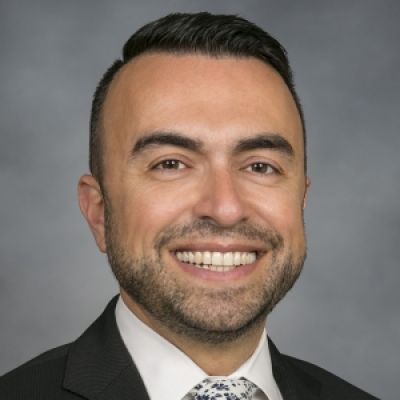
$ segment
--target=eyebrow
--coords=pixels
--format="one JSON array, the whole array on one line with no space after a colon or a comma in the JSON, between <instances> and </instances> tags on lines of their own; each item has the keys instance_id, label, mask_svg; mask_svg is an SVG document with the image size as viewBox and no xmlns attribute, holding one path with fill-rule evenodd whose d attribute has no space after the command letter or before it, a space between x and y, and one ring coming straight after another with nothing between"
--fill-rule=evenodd
<instances>
[{"instance_id":1,"label":"eyebrow","mask_svg":"<svg viewBox=\"0 0 400 400\"><path fill-rule=\"evenodd\" d=\"M166 145L179 147L188 150L196 152L201 152L204 147L203 142L199 140L190 138L177 132L159 131L155 131L140 138L135 144L131 152L131 156L135 157L147 149L156 146L161 146ZM285 154L291 158L294 156L294 151L292 146L282 135L275 133L262 133L251 137L241 139L233 149L233 154L237 154L258 149L270 149L278 151Z\"/></svg>"},{"instance_id":2,"label":"eyebrow","mask_svg":"<svg viewBox=\"0 0 400 400\"><path fill-rule=\"evenodd\" d=\"M150 147L163 145L167 145L174 146L197 152L198 152L202 149L203 145L201 141L193 139L175 132L166 132L153 132L139 139L135 144L131 152L131 156L134 157L141 153L146 149Z\"/></svg>"},{"instance_id":3,"label":"eyebrow","mask_svg":"<svg viewBox=\"0 0 400 400\"><path fill-rule=\"evenodd\" d=\"M238 144L234 147L234 153L240 153L253 150L260 149L270 149L278 151L285 154L290 158L294 158L294 151L292 146L284 137L279 134L275 133L263 133L255 136L247 138L240 140Z\"/></svg>"}]
</instances>

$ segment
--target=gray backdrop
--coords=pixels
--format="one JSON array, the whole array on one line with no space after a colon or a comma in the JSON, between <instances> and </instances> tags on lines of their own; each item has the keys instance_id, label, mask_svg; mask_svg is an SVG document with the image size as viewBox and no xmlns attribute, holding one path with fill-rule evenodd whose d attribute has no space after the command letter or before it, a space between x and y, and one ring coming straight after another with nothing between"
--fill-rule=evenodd
<instances>
[{"instance_id":1,"label":"gray backdrop","mask_svg":"<svg viewBox=\"0 0 400 400\"><path fill-rule=\"evenodd\" d=\"M0 374L7 371L40 352L73 339L97 316L117 288L104 257L98 252L76 205L76 185L79 175L87 170L88 121L91 97L99 77L114 58L118 57L123 42L143 23L172 11L208 11L239 14L254 21L280 39L289 51L299 92L304 104L308 126L310 175L312 184L306 217L309 245L309 255L303 275L293 290L277 308L269 321L269 332L282 351L319 364L384 399L398 399L400 348L399 286L400 182L399 86L400 50L400 3L396 1L161 1L0 1L1 73L0 143L1 231L0 254L1 271L0 292L1 333Z\"/></svg>"}]
</instances>

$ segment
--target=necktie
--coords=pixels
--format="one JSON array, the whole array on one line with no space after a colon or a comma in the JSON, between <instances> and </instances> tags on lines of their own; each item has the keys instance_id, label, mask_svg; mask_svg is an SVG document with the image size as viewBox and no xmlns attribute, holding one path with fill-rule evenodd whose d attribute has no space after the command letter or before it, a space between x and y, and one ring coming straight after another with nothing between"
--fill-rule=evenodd
<instances>
[{"instance_id":1,"label":"necktie","mask_svg":"<svg viewBox=\"0 0 400 400\"><path fill-rule=\"evenodd\" d=\"M250 400L257 389L257 386L244 378L236 379L212 379L206 378L192 389L189 393L193 396L194 400Z\"/></svg>"}]
</instances>

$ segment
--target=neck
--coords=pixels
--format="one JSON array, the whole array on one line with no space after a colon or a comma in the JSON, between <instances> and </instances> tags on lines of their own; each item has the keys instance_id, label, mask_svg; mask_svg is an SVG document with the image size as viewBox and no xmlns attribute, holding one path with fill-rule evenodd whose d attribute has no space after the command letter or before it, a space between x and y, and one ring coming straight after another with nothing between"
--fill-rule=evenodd
<instances>
[{"instance_id":1,"label":"neck","mask_svg":"<svg viewBox=\"0 0 400 400\"><path fill-rule=\"evenodd\" d=\"M184 336L172 331L158 321L155 320L123 291L121 291L121 296L129 309L133 313L144 323L183 352L208 375L213 376L228 376L239 368L243 363L249 359L254 352L258 344L264 329L264 321L262 321L256 326L238 338L232 341L215 344L200 342L191 337Z\"/></svg>"}]
</instances>

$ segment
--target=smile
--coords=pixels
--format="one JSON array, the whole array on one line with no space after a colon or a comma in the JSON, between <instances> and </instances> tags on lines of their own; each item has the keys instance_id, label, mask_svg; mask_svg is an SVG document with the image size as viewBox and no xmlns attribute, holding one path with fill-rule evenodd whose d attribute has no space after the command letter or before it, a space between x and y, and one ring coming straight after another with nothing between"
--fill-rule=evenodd
<instances>
[{"instance_id":1,"label":"smile","mask_svg":"<svg viewBox=\"0 0 400 400\"><path fill-rule=\"evenodd\" d=\"M197 268L209 270L215 272L225 272L230 271L242 265L253 264L257 258L257 252L223 252L201 251L178 251L174 253L178 260L182 262L191 264Z\"/></svg>"}]
</instances>

